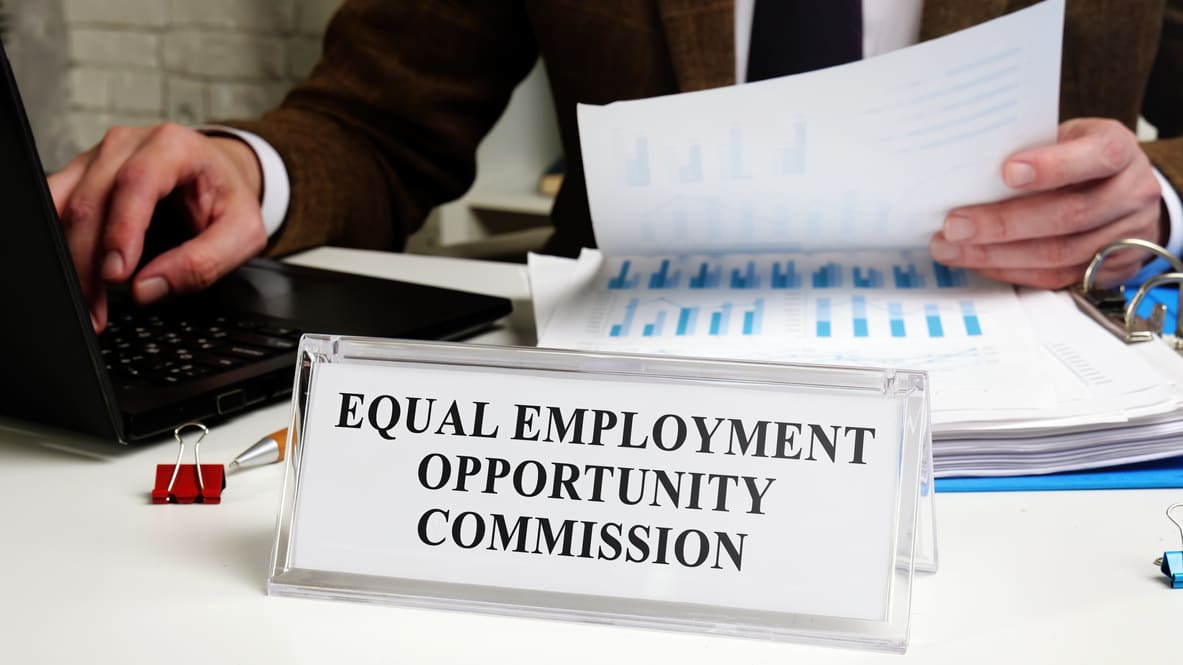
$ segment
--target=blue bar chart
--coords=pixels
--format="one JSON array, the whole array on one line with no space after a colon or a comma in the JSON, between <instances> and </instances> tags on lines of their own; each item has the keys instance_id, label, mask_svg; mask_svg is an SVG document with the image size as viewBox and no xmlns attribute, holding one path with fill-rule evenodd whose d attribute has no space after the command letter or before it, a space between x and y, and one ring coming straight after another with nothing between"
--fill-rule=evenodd
<instances>
[{"instance_id":1,"label":"blue bar chart","mask_svg":"<svg viewBox=\"0 0 1183 665\"><path fill-rule=\"evenodd\" d=\"M853 268L853 283L856 288L882 288L884 284L882 272L873 268L865 268L857 266Z\"/></svg>"},{"instance_id":2,"label":"blue bar chart","mask_svg":"<svg viewBox=\"0 0 1183 665\"><path fill-rule=\"evenodd\" d=\"M760 282L756 274L756 269L755 262L749 261L744 269L736 268L731 271L731 288L736 289L754 289L759 288Z\"/></svg>"},{"instance_id":3,"label":"blue bar chart","mask_svg":"<svg viewBox=\"0 0 1183 665\"><path fill-rule=\"evenodd\" d=\"M772 265L771 288L778 289L796 289L801 287L801 278L796 269L796 265L795 261L790 260L782 262L774 261Z\"/></svg>"},{"instance_id":4,"label":"blue bar chart","mask_svg":"<svg viewBox=\"0 0 1183 665\"><path fill-rule=\"evenodd\" d=\"M1036 366L1021 354L1033 344L1032 330L1025 326L1027 312L1012 286L991 282L971 272L942 268L923 252L890 250L876 253L796 253L725 255L587 257L581 268L570 273L574 289L554 296L559 303L537 338L541 346L633 353L677 354L690 357L746 359L775 362L920 369L930 372L934 385L964 385L968 398L951 403L950 409L976 408L979 377L986 373L1009 387L997 393L1022 410L1034 399L1011 388L1011 380ZM532 275L532 286L543 286L548 276L536 281Z\"/></svg>"},{"instance_id":5,"label":"blue bar chart","mask_svg":"<svg viewBox=\"0 0 1183 665\"><path fill-rule=\"evenodd\" d=\"M630 297L606 331L610 338L626 338L638 335L645 338L706 336L711 337L741 336L746 337L758 336L764 333L765 301L762 297L749 302L722 301L710 306L684 304L665 298L644 301ZM699 321L704 312L704 326Z\"/></svg>"},{"instance_id":6,"label":"blue bar chart","mask_svg":"<svg viewBox=\"0 0 1183 665\"><path fill-rule=\"evenodd\" d=\"M832 334L832 313L830 299L824 297L816 299L816 320L815 335L819 338L829 338Z\"/></svg>"},{"instance_id":7,"label":"blue bar chart","mask_svg":"<svg viewBox=\"0 0 1183 665\"><path fill-rule=\"evenodd\" d=\"M723 336L727 335L732 307L731 303L725 303L720 306L718 310L711 313L710 320L709 334L712 336Z\"/></svg>"},{"instance_id":8,"label":"blue bar chart","mask_svg":"<svg viewBox=\"0 0 1183 665\"><path fill-rule=\"evenodd\" d=\"M605 278L605 287L612 290L675 290L685 288L700 290L751 291L766 289L800 290L821 289L853 289L877 292L902 290L915 291L928 288L957 289L970 287L982 282L962 269L949 268L928 260L924 262L905 255L888 261L873 262L805 255L793 257L742 255L725 259L714 257L665 258L659 257L633 257L618 260L612 264Z\"/></svg>"},{"instance_id":9,"label":"blue bar chart","mask_svg":"<svg viewBox=\"0 0 1183 665\"><path fill-rule=\"evenodd\" d=\"M701 262L697 272L690 280L690 288L695 289L710 289L719 288L721 280L722 268L718 266L712 267L712 264L708 262Z\"/></svg>"},{"instance_id":10,"label":"blue bar chart","mask_svg":"<svg viewBox=\"0 0 1183 665\"><path fill-rule=\"evenodd\" d=\"M758 335L762 334L763 318L763 299L757 299L753 304L751 309L743 312L743 335L747 336Z\"/></svg>"},{"instance_id":11,"label":"blue bar chart","mask_svg":"<svg viewBox=\"0 0 1183 665\"><path fill-rule=\"evenodd\" d=\"M967 335L972 336L982 336L982 329L972 301L960 301L960 307Z\"/></svg>"},{"instance_id":12,"label":"blue bar chart","mask_svg":"<svg viewBox=\"0 0 1183 665\"><path fill-rule=\"evenodd\" d=\"M799 339L828 343L848 340L861 344L903 345L915 342L974 341L990 336L989 307L984 311L974 295L992 287L970 273L941 266L916 254L886 252L874 257L832 254L702 256L692 257L622 257L604 262L596 276L607 299L602 302L603 318L595 325L601 338L617 340L627 349L648 339L663 345L727 339L757 340L769 335L792 335Z\"/></svg>"},{"instance_id":13,"label":"blue bar chart","mask_svg":"<svg viewBox=\"0 0 1183 665\"><path fill-rule=\"evenodd\" d=\"M618 274L608 280L607 288L616 290L636 288L639 283L639 276L634 275L630 278L630 272L632 265L632 261L626 260L621 263Z\"/></svg>"},{"instance_id":14,"label":"blue bar chart","mask_svg":"<svg viewBox=\"0 0 1183 665\"><path fill-rule=\"evenodd\" d=\"M931 304L925 304L925 318L929 337L944 337L944 329L942 323L938 306Z\"/></svg>"},{"instance_id":15,"label":"blue bar chart","mask_svg":"<svg viewBox=\"0 0 1183 665\"><path fill-rule=\"evenodd\" d=\"M624 316L620 323L614 324L610 329L609 333L611 337L625 337L629 335L638 304L638 300L635 298L630 299L624 310Z\"/></svg>"},{"instance_id":16,"label":"blue bar chart","mask_svg":"<svg viewBox=\"0 0 1183 665\"><path fill-rule=\"evenodd\" d=\"M902 338L907 336L907 329L904 317L903 308L901 304L897 302L888 303L889 327L892 338Z\"/></svg>"},{"instance_id":17,"label":"blue bar chart","mask_svg":"<svg viewBox=\"0 0 1183 665\"><path fill-rule=\"evenodd\" d=\"M645 324L643 331L643 335L646 337L660 337L663 333L666 311L659 311L656 314L652 323Z\"/></svg>"},{"instance_id":18,"label":"blue bar chart","mask_svg":"<svg viewBox=\"0 0 1183 665\"><path fill-rule=\"evenodd\" d=\"M843 272L842 268L839 264L832 262L828 262L812 272L812 284L813 288L837 288L843 286L843 282L842 278Z\"/></svg>"},{"instance_id":19,"label":"blue bar chart","mask_svg":"<svg viewBox=\"0 0 1183 665\"><path fill-rule=\"evenodd\" d=\"M807 309L815 320L809 328L817 338L839 338L897 340L912 338L940 339L952 336L965 337L980 337L985 333L974 302L969 300L953 302L924 302L924 298L907 300L877 299L856 292L849 295L816 297Z\"/></svg>"},{"instance_id":20,"label":"blue bar chart","mask_svg":"<svg viewBox=\"0 0 1183 665\"><path fill-rule=\"evenodd\" d=\"M669 260L663 260L659 270L651 274L649 280L649 289L676 289L679 285L681 274L680 270L675 271L671 274Z\"/></svg>"},{"instance_id":21,"label":"blue bar chart","mask_svg":"<svg viewBox=\"0 0 1183 665\"><path fill-rule=\"evenodd\" d=\"M905 266L893 266L892 269L895 287L899 289L910 289L923 288L925 285L925 280L919 273L915 264L909 264Z\"/></svg>"},{"instance_id":22,"label":"blue bar chart","mask_svg":"<svg viewBox=\"0 0 1183 665\"><path fill-rule=\"evenodd\" d=\"M696 307L682 307L679 312L676 333L677 336L691 336L695 334L695 328L699 309Z\"/></svg>"},{"instance_id":23,"label":"blue bar chart","mask_svg":"<svg viewBox=\"0 0 1183 665\"><path fill-rule=\"evenodd\" d=\"M852 313L853 333L855 337L868 337L869 333L867 314L866 300L864 296L852 296Z\"/></svg>"},{"instance_id":24,"label":"blue bar chart","mask_svg":"<svg viewBox=\"0 0 1183 665\"><path fill-rule=\"evenodd\" d=\"M956 268L952 268L933 262L933 268L938 288L957 288L967 286L967 277L964 269Z\"/></svg>"}]
</instances>

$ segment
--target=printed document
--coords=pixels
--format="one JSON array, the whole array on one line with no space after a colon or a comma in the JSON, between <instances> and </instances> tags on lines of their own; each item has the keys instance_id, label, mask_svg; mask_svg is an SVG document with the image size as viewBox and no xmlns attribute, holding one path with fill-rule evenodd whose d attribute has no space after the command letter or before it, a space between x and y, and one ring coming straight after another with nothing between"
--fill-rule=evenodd
<instances>
[{"instance_id":1,"label":"printed document","mask_svg":"<svg viewBox=\"0 0 1183 665\"><path fill-rule=\"evenodd\" d=\"M953 206L1002 199L1010 194L999 177L1004 159L1019 148L1055 142L1063 3L1053 0L955 34L867 60L809 73L726 88L579 109L581 144L599 253L586 253L547 325L540 327L540 344L559 347L927 369L932 373L934 418L1006 419L1056 405L1053 390L1032 375L1038 344L1012 288L934 263L927 253L928 241Z\"/></svg>"},{"instance_id":2,"label":"printed document","mask_svg":"<svg viewBox=\"0 0 1183 665\"><path fill-rule=\"evenodd\" d=\"M815 72L705 91L577 108L583 161L598 247L607 255L701 253L924 248L950 208L1011 197L1000 176L1003 160L1018 149L1055 142L1058 112L1063 0L1052 0L939 39L875 57Z\"/></svg>"},{"instance_id":3,"label":"printed document","mask_svg":"<svg viewBox=\"0 0 1183 665\"><path fill-rule=\"evenodd\" d=\"M1178 423L1183 394L1171 376L1155 371L1146 349L1131 349L1097 328L1056 293L1023 292L932 261L926 247L950 208L1011 197L1000 176L1004 159L1022 148L1055 143L1064 0L1050 0L934 41L826 70L732 87L577 109L589 200L599 251L586 250L577 261L535 256L530 262L540 346L809 363L868 365L928 370L930 374L937 474L1041 472L1116 463L1170 454L1152 436ZM1104 446L1081 438L1087 430L1103 430Z\"/></svg>"}]
</instances>

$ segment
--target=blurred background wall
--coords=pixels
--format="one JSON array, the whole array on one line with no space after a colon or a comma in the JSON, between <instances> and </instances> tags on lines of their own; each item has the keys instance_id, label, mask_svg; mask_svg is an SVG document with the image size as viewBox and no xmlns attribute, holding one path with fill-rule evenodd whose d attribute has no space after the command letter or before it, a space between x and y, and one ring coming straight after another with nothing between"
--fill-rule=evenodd
<instances>
[{"instance_id":1,"label":"blurred background wall","mask_svg":"<svg viewBox=\"0 0 1183 665\"><path fill-rule=\"evenodd\" d=\"M108 127L115 124L146 125L167 120L191 124L214 118L253 116L275 105L293 82L306 76L319 57L321 34L339 0L1 0L9 21L6 42L47 170L57 169L76 153L96 143Z\"/></svg>"},{"instance_id":2,"label":"blurred background wall","mask_svg":"<svg viewBox=\"0 0 1183 665\"><path fill-rule=\"evenodd\" d=\"M218 118L253 117L277 104L292 84L306 76L319 58L324 27L343 0L0 0L0 8L7 16L7 31L4 37L46 170L50 173L99 141L111 125L143 126L168 121L191 125ZM521 260L525 250L538 247L549 233L549 214L554 196L538 192L539 179L561 153L551 97L543 66L539 64L516 93L506 114L479 148L477 182L463 198L435 209L422 230L410 239L408 250Z\"/></svg>"}]
</instances>

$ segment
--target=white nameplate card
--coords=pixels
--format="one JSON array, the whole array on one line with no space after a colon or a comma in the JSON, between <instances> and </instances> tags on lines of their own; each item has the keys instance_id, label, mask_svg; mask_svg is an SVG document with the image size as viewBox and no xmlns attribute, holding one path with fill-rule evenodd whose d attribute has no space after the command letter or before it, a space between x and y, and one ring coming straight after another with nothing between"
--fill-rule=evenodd
<instances>
[{"instance_id":1,"label":"white nameplate card","mask_svg":"<svg viewBox=\"0 0 1183 665\"><path fill-rule=\"evenodd\" d=\"M927 377L919 372L802 366L310 336L302 341L295 402L296 442L288 466L269 589L274 594L332 597L786 639L794 639L899 651L906 647L911 576L924 557L914 553L923 501L932 501L924 475L929 446Z\"/></svg>"}]
</instances>

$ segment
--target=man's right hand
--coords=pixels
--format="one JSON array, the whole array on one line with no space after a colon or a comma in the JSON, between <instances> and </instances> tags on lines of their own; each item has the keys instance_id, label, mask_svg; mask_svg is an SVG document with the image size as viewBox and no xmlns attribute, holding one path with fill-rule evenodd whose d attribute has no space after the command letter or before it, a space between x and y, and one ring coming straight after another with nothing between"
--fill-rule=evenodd
<instances>
[{"instance_id":1,"label":"man's right hand","mask_svg":"<svg viewBox=\"0 0 1183 665\"><path fill-rule=\"evenodd\" d=\"M246 144L234 138L211 137L177 125L168 124L147 128L113 127L99 143L47 178L96 331L107 326L107 285L132 281L131 290L135 302L146 305L174 294L203 289L264 249L267 239L260 213L261 173L254 153ZM158 201L175 193L194 237L160 254L136 273L144 248L144 239Z\"/></svg>"}]
</instances>

